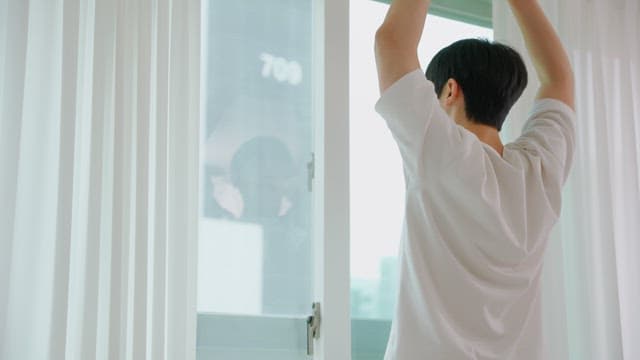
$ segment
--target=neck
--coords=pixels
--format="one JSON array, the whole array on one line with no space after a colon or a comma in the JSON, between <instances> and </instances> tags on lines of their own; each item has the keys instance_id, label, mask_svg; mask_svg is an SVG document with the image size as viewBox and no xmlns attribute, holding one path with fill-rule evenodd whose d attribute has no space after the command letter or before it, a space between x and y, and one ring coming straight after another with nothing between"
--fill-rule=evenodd
<instances>
[{"instance_id":1,"label":"neck","mask_svg":"<svg viewBox=\"0 0 640 360\"><path fill-rule=\"evenodd\" d=\"M502 156L504 147L499 136L498 130L490 126L482 124L475 123L465 119L460 124L465 128L476 135L479 140L487 144L492 147Z\"/></svg>"}]
</instances>

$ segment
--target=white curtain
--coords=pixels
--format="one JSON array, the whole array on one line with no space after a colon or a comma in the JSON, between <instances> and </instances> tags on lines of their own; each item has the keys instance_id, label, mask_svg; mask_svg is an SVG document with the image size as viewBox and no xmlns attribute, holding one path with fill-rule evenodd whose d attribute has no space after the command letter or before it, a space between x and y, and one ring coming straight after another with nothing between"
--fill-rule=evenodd
<instances>
[{"instance_id":1,"label":"white curtain","mask_svg":"<svg viewBox=\"0 0 640 360\"><path fill-rule=\"evenodd\" d=\"M640 27L640 3L636 0L541 0L542 5L559 32L572 61L576 79L577 116L577 151L571 175L564 192L561 220L550 240L544 272L543 296L547 359L603 360L640 359ZM525 54L523 41L506 1L494 1L495 40L512 45ZM510 126L504 130L508 141L517 135L530 108L538 84L528 58L531 83L523 97L510 114Z\"/></svg>"},{"instance_id":2,"label":"white curtain","mask_svg":"<svg viewBox=\"0 0 640 360\"><path fill-rule=\"evenodd\" d=\"M195 357L195 250L197 234L200 14L198 0L0 0L0 359L187 359Z\"/></svg>"}]
</instances>

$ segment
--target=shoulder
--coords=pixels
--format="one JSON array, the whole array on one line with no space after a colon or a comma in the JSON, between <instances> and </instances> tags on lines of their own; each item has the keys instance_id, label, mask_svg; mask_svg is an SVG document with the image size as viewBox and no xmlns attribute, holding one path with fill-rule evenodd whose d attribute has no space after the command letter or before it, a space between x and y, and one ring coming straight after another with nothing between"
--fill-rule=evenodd
<instances>
[{"instance_id":1,"label":"shoulder","mask_svg":"<svg viewBox=\"0 0 640 360\"><path fill-rule=\"evenodd\" d=\"M544 98L542 99L537 99L534 103L530 114L523 130L525 132L541 122L553 122L569 130L575 130L576 113L569 105L559 100L551 98Z\"/></svg>"},{"instance_id":2,"label":"shoulder","mask_svg":"<svg viewBox=\"0 0 640 360\"><path fill-rule=\"evenodd\" d=\"M570 107L561 101L549 98L536 100L529 116L523 128L522 135L515 141L519 146L530 154L539 157L546 172L552 172L558 174L562 184L566 179L571 166L576 144L576 112Z\"/></svg>"},{"instance_id":3,"label":"shoulder","mask_svg":"<svg viewBox=\"0 0 640 360\"><path fill-rule=\"evenodd\" d=\"M384 117L393 116L399 111L406 110L406 105L432 105L435 98L435 92L433 83L427 80L421 68L417 68L405 74L383 91L375 106L376 111Z\"/></svg>"}]
</instances>

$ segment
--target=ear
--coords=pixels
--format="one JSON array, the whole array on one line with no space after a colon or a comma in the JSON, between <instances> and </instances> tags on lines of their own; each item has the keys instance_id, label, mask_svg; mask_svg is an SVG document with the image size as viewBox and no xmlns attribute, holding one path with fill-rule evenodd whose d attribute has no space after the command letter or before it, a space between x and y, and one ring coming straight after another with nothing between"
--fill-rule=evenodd
<instances>
[{"instance_id":1,"label":"ear","mask_svg":"<svg viewBox=\"0 0 640 360\"><path fill-rule=\"evenodd\" d=\"M444 100L446 105L450 106L460 97L462 93L461 89L459 85L455 79L450 78L445 85L443 91Z\"/></svg>"}]
</instances>

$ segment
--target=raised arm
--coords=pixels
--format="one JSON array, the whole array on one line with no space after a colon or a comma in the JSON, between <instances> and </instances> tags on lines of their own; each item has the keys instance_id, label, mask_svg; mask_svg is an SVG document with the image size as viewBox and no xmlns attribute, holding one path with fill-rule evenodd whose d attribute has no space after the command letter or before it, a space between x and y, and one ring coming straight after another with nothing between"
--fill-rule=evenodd
<instances>
[{"instance_id":1,"label":"raised arm","mask_svg":"<svg viewBox=\"0 0 640 360\"><path fill-rule=\"evenodd\" d=\"M553 98L563 102L575 110L574 99L574 78L569 59L558 36L537 0L509 0L509 3L523 34L526 46L532 59L541 85L535 98Z\"/></svg>"},{"instance_id":2,"label":"raised arm","mask_svg":"<svg viewBox=\"0 0 640 360\"><path fill-rule=\"evenodd\" d=\"M417 49L423 30L428 9L430 4L430 0L393 0L383 23L376 32L375 43L375 49L380 91L381 93L406 74L420 67L417 53Z\"/></svg>"}]
</instances>

